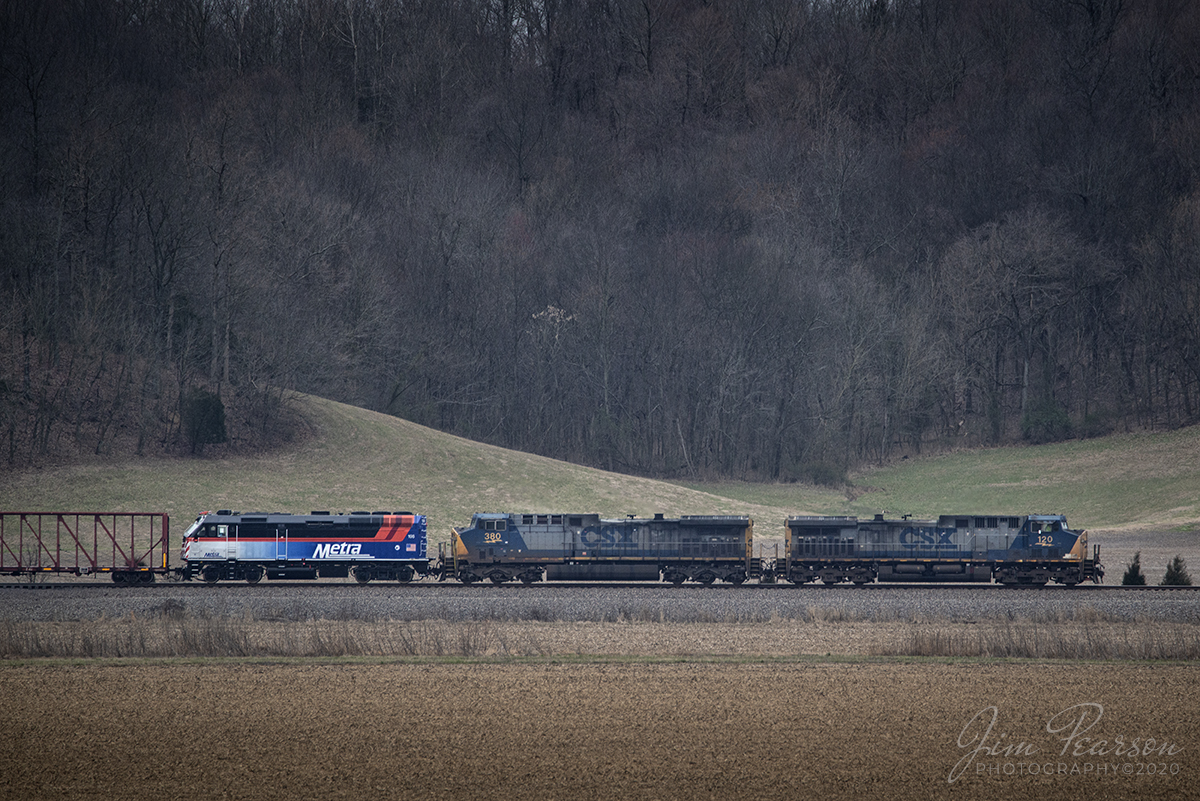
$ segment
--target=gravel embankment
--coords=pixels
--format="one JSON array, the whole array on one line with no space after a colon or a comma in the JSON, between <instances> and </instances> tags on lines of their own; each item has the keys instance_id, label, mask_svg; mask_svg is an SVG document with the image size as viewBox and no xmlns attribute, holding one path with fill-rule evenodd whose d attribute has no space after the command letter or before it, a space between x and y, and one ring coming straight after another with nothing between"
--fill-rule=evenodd
<instances>
[{"instance_id":1,"label":"gravel embankment","mask_svg":"<svg viewBox=\"0 0 1200 801\"><path fill-rule=\"evenodd\" d=\"M1055 588L1037 590L932 588L669 588L571 588L507 586L439 587L337 584L320 586L157 586L152 588L0 589L0 620L87 620L184 612L193 615L225 615L267 620L347 619L354 620L394 620L739 623L784 620L827 622L1056 621L1161 621L1200 624L1200 592L1136 592Z\"/></svg>"}]
</instances>

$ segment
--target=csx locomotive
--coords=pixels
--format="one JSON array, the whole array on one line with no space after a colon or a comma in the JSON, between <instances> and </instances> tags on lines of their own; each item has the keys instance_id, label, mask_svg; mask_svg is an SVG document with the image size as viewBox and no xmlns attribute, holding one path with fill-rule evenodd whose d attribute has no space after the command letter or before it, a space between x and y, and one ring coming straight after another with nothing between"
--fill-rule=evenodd
<instances>
[{"instance_id":1,"label":"csx locomotive","mask_svg":"<svg viewBox=\"0 0 1200 801\"><path fill-rule=\"evenodd\" d=\"M454 529L435 560L428 552L425 517L405 512L292 515L247 515L223 511L201 514L184 535L182 578L206 581L353 577L363 584L375 579L405 582L428 575L465 583L558 580L581 581L651 581L741 584L752 579L761 583L822 584L888 582L996 582L1009 585L1075 584L1103 579L1098 547L1089 555L1086 532L1070 530L1063 515L943 515L936 519L829 517L791 517L785 521L782 557L754 556L753 522L749 517L714 515L604 519L596 514L475 513L469 526Z\"/></svg>"},{"instance_id":2,"label":"csx locomotive","mask_svg":"<svg viewBox=\"0 0 1200 801\"><path fill-rule=\"evenodd\" d=\"M1086 532L1070 530L1063 515L986 516L945 514L935 520L840 517L792 517L786 520L783 557L765 559L753 557L753 522L747 517L705 516L603 520L596 515L485 514L475 514L470 527L453 530L449 558L442 560L442 573L468 583L486 578L498 583L516 578L528 583L539 579L664 580L678 584L688 580L709 584L717 580L738 584L752 578L768 583L783 580L799 585L819 580L825 584L911 581L934 582L996 582L1015 585L1042 585L1051 582L1072 586L1087 580L1099 583L1104 573L1097 554L1088 554Z\"/></svg>"},{"instance_id":3,"label":"csx locomotive","mask_svg":"<svg viewBox=\"0 0 1200 801\"><path fill-rule=\"evenodd\" d=\"M650 518L601 519L597 514L510 514L476 513L469 527L453 530L448 554L443 555L443 570L467 584L485 578L499 584L516 578L527 584L539 580L665 580L679 585L690 579L707 585L719 580L739 585L756 573L752 556L753 524L749 517L723 516L686 516L670 520L660 514Z\"/></svg>"},{"instance_id":4,"label":"csx locomotive","mask_svg":"<svg viewBox=\"0 0 1200 801\"><path fill-rule=\"evenodd\" d=\"M791 517L785 523L785 557L776 566L779 576L798 585L819 579L827 584L849 581L856 583L909 581L996 582L1011 585L1044 585L1051 582L1072 586L1087 580L1099 583L1103 576L1098 547L1089 555L1086 531L1072 531L1063 515L990 516L942 515L935 520L885 519L881 514L868 521L850 517Z\"/></svg>"}]
</instances>

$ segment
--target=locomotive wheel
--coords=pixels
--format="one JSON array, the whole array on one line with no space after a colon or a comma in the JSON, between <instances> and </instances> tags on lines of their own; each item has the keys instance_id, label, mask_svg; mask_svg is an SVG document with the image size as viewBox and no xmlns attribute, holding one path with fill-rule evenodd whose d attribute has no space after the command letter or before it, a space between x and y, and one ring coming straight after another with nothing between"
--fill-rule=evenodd
<instances>
[{"instance_id":1,"label":"locomotive wheel","mask_svg":"<svg viewBox=\"0 0 1200 801\"><path fill-rule=\"evenodd\" d=\"M246 582L251 585L259 583L263 576L263 572L262 568L253 567L246 569L245 578Z\"/></svg>"},{"instance_id":2,"label":"locomotive wheel","mask_svg":"<svg viewBox=\"0 0 1200 801\"><path fill-rule=\"evenodd\" d=\"M670 570L662 572L662 579L665 582L670 582L675 585L678 586L688 580L688 575L682 571Z\"/></svg>"},{"instance_id":3,"label":"locomotive wheel","mask_svg":"<svg viewBox=\"0 0 1200 801\"><path fill-rule=\"evenodd\" d=\"M398 571L397 578L398 583L407 583L411 582L414 576L414 571L410 568L402 568Z\"/></svg>"},{"instance_id":4,"label":"locomotive wheel","mask_svg":"<svg viewBox=\"0 0 1200 801\"><path fill-rule=\"evenodd\" d=\"M363 567L355 567L354 572L355 578L358 583L364 585L370 582L373 577L369 568Z\"/></svg>"},{"instance_id":5,"label":"locomotive wheel","mask_svg":"<svg viewBox=\"0 0 1200 801\"><path fill-rule=\"evenodd\" d=\"M706 572L699 576L697 580L701 583L705 585L710 585L715 582L716 577L714 574Z\"/></svg>"},{"instance_id":6,"label":"locomotive wheel","mask_svg":"<svg viewBox=\"0 0 1200 801\"><path fill-rule=\"evenodd\" d=\"M508 581L508 577L504 574L499 572L495 572L490 574L489 578L492 583L496 585L504 584Z\"/></svg>"},{"instance_id":7,"label":"locomotive wheel","mask_svg":"<svg viewBox=\"0 0 1200 801\"><path fill-rule=\"evenodd\" d=\"M201 577L204 582L210 584L215 584L220 578L220 568L214 565L206 565L201 572Z\"/></svg>"}]
</instances>

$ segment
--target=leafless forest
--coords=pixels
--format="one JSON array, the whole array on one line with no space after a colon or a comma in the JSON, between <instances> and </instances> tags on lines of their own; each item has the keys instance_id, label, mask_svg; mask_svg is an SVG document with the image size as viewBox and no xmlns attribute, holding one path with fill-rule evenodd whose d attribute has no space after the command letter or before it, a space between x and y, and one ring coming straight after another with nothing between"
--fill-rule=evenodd
<instances>
[{"instance_id":1,"label":"leafless forest","mask_svg":"<svg viewBox=\"0 0 1200 801\"><path fill-rule=\"evenodd\" d=\"M288 391L314 392L477 439L612 469L649 475L835 481L851 466L924 449L1087 436L1130 427L1176 426L1200 418L1200 5L1182 0L0 0L0 468L20 467L74 454L186 450L190 398L220 398L231 450L256 448L285 436Z\"/></svg>"}]
</instances>

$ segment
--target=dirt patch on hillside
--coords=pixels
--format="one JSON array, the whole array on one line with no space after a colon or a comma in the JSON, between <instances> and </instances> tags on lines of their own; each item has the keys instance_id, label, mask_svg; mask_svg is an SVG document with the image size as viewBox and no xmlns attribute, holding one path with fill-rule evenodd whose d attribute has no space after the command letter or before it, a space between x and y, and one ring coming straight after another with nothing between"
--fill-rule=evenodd
<instances>
[{"instance_id":1,"label":"dirt patch on hillside","mask_svg":"<svg viewBox=\"0 0 1200 801\"><path fill-rule=\"evenodd\" d=\"M0 798L536 798L981 798L1184 797L1193 794L1200 763L1200 668L1176 665L776 663L627 663L601 661L579 664L242 664L6 667L0 670Z\"/></svg>"}]
</instances>

